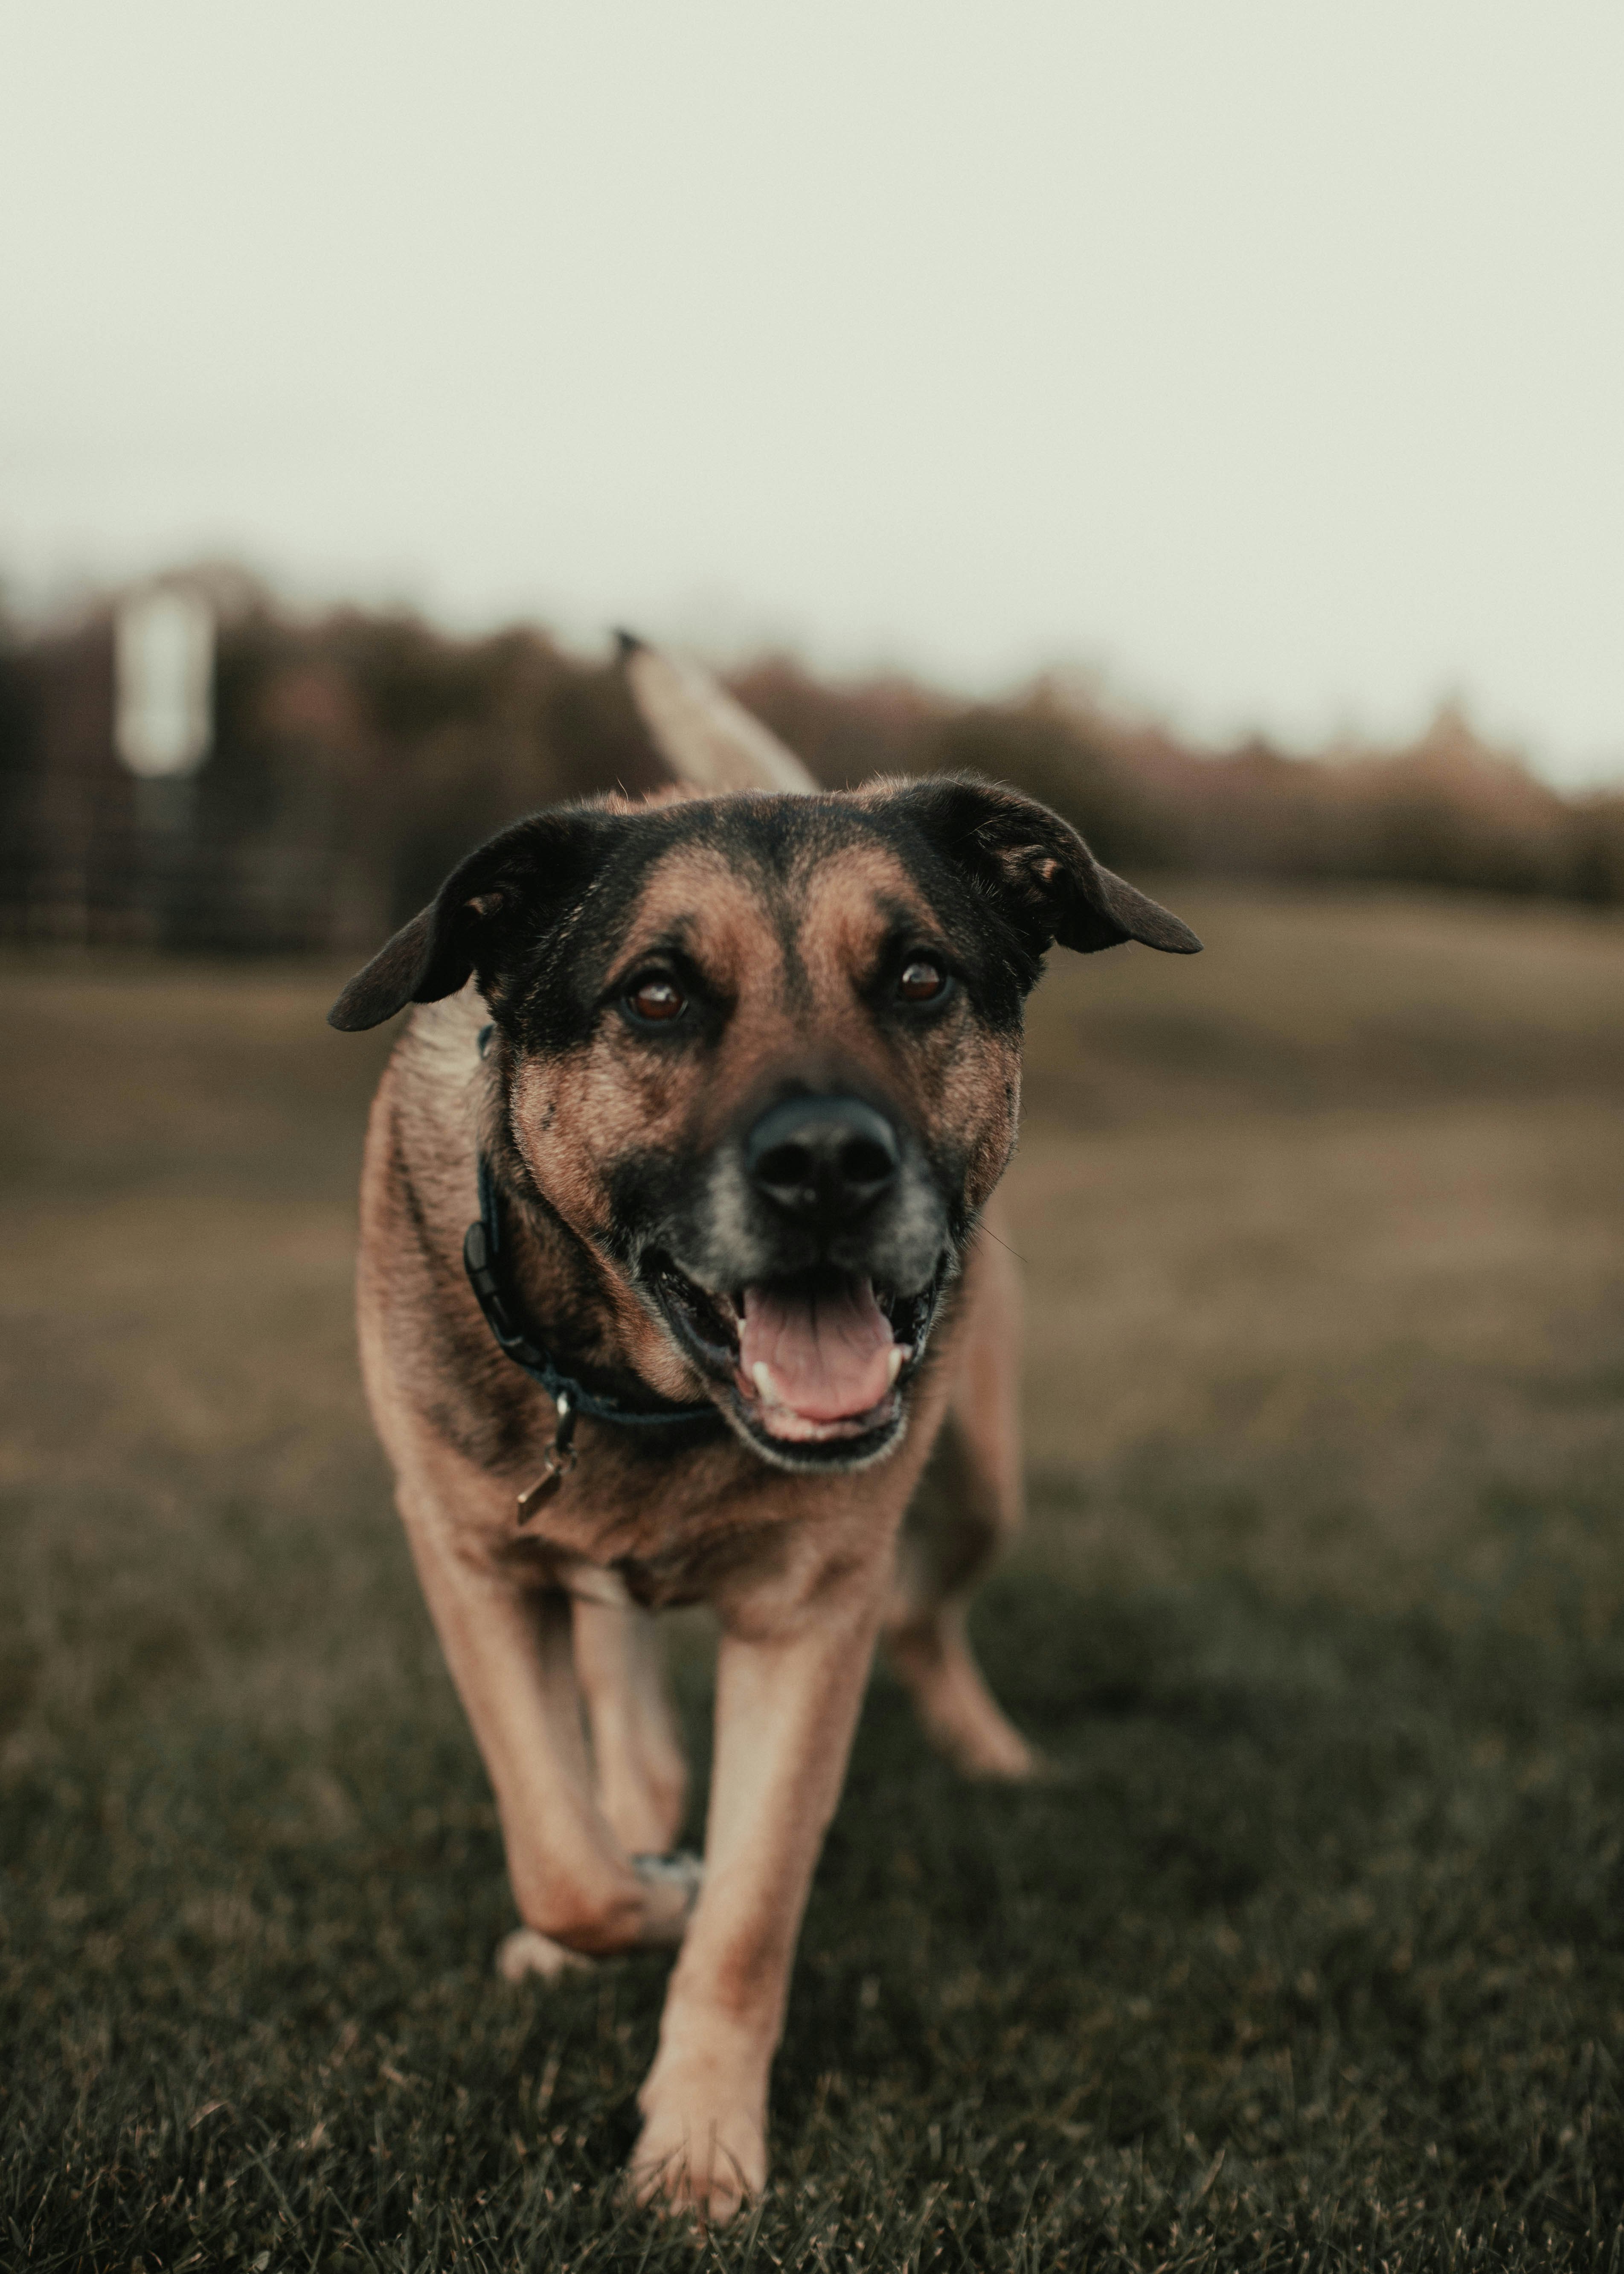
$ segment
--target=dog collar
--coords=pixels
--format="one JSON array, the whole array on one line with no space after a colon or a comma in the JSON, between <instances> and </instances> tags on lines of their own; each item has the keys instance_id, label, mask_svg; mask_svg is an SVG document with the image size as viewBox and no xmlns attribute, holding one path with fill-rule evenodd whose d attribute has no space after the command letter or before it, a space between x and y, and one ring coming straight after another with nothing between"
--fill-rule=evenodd
<instances>
[{"instance_id":1,"label":"dog collar","mask_svg":"<svg viewBox=\"0 0 1624 2274\"><path fill-rule=\"evenodd\" d=\"M491 1332L505 1355L542 1387L556 1406L557 1427L543 1476L519 1498L519 1520L522 1525L543 1501L552 1497L577 1458L573 1442L576 1420L581 1416L637 1430L688 1427L721 1419L710 1401L683 1404L660 1398L649 1409L630 1408L614 1399L593 1394L560 1370L525 1320L502 1269L502 1197L483 1150L477 1163L479 1215L464 1235L463 1259L470 1283Z\"/></svg>"},{"instance_id":2,"label":"dog collar","mask_svg":"<svg viewBox=\"0 0 1624 2274\"><path fill-rule=\"evenodd\" d=\"M558 1368L543 1344L527 1329L501 1272L501 1198L487 1159L482 1153L478 1161L480 1216L469 1227L463 1247L465 1268L485 1319L505 1354L539 1383L558 1404L567 1401L574 1413L629 1427L679 1426L720 1417L710 1400L683 1404L660 1398L650 1410L628 1408L617 1400L595 1395Z\"/></svg>"}]
</instances>

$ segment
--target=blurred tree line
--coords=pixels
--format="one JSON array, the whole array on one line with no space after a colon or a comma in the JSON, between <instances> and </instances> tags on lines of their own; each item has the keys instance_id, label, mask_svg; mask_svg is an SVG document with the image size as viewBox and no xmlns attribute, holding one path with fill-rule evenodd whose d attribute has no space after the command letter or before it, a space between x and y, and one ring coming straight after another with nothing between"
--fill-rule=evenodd
<instances>
[{"instance_id":1,"label":"blurred tree line","mask_svg":"<svg viewBox=\"0 0 1624 2274\"><path fill-rule=\"evenodd\" d=\"M458 640L409 616L341 610L314 621L293 618L242 577L220 570L203 576L217 620L212 749L187 779L136 779L114 750L114 632L110 606L50 631L0 633L0 931L10 937L260 953L365 949L424 904L460 855L519 813L618 786L637 793L665 779L614 666L574 657L534 628ZM835 686L779 658L734 674L733 689L832 787L875 776L963 767L1020 787L1067 815L1112 866L1312 880L1381 880L1617 903L1624 900L1624 790L1565 797L1480 742L1461 715L1445 712L1416 745L1398 751L1290 757L1260 742L1215 752L1113 714L1080 685L1053 678L998 704L957 703L900 680Z\"/></svg>"}]
</instances>

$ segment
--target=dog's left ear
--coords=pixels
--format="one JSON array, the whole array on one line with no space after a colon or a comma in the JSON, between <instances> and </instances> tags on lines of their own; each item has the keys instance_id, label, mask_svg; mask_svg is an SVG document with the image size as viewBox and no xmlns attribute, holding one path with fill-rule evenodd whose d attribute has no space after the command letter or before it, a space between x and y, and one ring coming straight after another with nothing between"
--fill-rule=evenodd
<instances>
[{"instance_id":1,"label":"dog's left ear","mask_svg":"<svg viewBox=\"0 0 1624 2274\"><path fill-rule=\"evenodd\" d=\"M980 889L989 895L1037 955L1053 944L1086 953L1137 940L1162 952L1186 954L1200 952L1202 942L1181 920L1097 862L1077 830L1049 809L1016 792L966 777L945 776L902 792L901 801L940 848L967 869Z\"/></svg>"},{"instance_id":2,"label":"dog's left ear","mask_svg":"<svg viewBox=\"0 0 1624 2274\"><path fill-rule=\"evenodd\" d=\"M548 913L583 879L593 862L593 823L600 817L580 812L540 813L512 825L465 858L452 873L432 902L399 930L344 989L327 1016L331 1026L348 1032L372 1028L412 1003L432 1003L455 992L476 973L489 1000L504 964L522 933L535 934L546 922Z\"/></svg>"}]
</instances>

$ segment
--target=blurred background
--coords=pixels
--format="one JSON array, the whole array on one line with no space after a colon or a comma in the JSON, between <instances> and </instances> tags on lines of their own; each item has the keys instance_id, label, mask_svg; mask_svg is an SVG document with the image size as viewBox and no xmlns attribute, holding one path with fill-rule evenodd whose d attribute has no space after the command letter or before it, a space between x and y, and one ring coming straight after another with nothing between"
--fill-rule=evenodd
<instances>
[{"instance_id":1,"label":"blurred background","mask_svg":"<svg viewBox=\"0 0 1624 2274\"><path fill-rule=\"evenodd\" d=\"M538 803L660 779L608 654L614 622L704 656L829 785L966 765L1045 798L1204 936L1202 958L1058 958L1032 1003L1023 1142L1008 1187L1028 1290L1029 1534L974 1616L995 1683L1065 1773L1040 1793L969 1793L933 1766L882 1675L808 1917L775 2106L783 2184L765 2233L782 2263L1047 2264L1306 2264L1602 2263L1624 2245L1624 20L1610 4L1201 4L645 5L117 10L66 0L4 21L0 419L0 2038L11 2045L0 2200L38 2263L495 2263L620 2248L613 2182L662 1989L655 1965L516 2001L488 1975L509 1911L488 1793L418 1602L357 1389L350 1328L356 1177L365 1106L391 1035L335 1036L322 1014L341 982L489 831ZM678 1623L675 1661L702 1765L709 1675L703 1626Z\"/></svg>"}]
</instances>

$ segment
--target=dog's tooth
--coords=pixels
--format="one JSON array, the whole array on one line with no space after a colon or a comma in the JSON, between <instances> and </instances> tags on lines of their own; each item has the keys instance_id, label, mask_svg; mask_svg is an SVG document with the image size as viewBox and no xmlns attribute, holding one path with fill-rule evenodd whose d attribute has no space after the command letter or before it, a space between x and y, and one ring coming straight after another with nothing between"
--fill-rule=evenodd
<instances>
[{"instance_id":1,"label":"dog's tooth","mask_svg":"<svg viewBox=\"0 0 1624 2274\"><path fill-rule=\"evenodd\" d=\"M780 1405L784 1402L778 1393L769 1364L763 1360L757 1360L752 1367L751 1373L763 1403L771 1405Z\"/></svg>"},{"instance_id":2,"label":"dog's tooth","mask_svg":"<svg viewBox=\"0 0 1624 2274\"><path fill-rule=\"evenodd\" d=\"M888 1388L894 1385L907 1354L903 1346L893 1343L888 1355L887 1360L888 1378Z\"/></svg>"}]
</instances>

